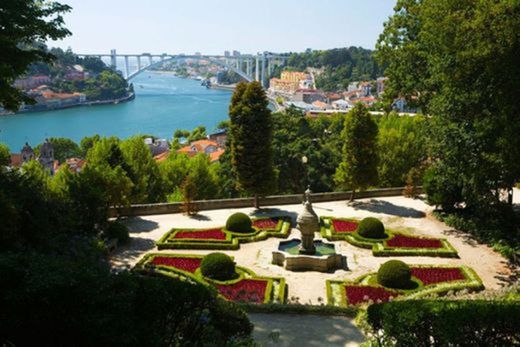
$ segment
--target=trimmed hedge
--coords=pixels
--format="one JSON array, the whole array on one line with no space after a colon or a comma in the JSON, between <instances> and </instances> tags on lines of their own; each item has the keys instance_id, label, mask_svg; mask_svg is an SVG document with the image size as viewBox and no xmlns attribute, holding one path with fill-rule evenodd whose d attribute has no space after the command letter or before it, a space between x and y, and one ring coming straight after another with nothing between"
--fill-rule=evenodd
<instances>
[{"instance_id":1,"label":"trimmed hedge","mask_svg":"<svg viewBox=\"0 0 520 347\"><path fill-rule=\"evenodd\" d=\"M235 263L232 258L227 255L223 253L211 253L203 257L200 268L202 275L209 278L221 281L225 281L233 279L237 277L237 274L235 268Z\"/></svg>"},{"instance_id":2,"label":"trimmed hedge","mask_svg":"<svg viewBox=\"0 0 520 347\"><path fill-rule=\"evenodd\" d=\"M433 341L435 346L512 346L520 344L520 330L518 326L520 319L520 301L514 301L456 300L457 301L413 300L411 301L397 301L369 306L367 312L367 320L372 330L372 334L380 345L413 346L431 346Z\"/></svg>"},{"instance_id":3,"label":"trimmed hedge","mask_svg":"<svg viewBox=\"0 0 520 347\"><path fill-rule=\"evenodd\" d=\"M409 266L405 263L399 260L391 260L381 265L377 273L377 279L379 284L386 287L397 289L407 289L410 287L411 277L411 271Z\"/></svg>"},{"instance_id":4,"label":"trimmed hedge","mask_svg":"<svg viewBox=\"0 0 520 347\"><path fill-rule=\"evenodd\" d=\"M379 219L372 217L367 217L360 222L358 226L357 233L363 237L371 239L383 239L387 237L385 233L385 228L383 224Z\"/></svg>"},{"instance_id":5,"label":"trimmed hedge","mask_svg":"<svg viewBox=\"0 0 520 347\"><path fill-rule=\"evenodd\" d=\"M251 218L247 215L241 212L237 212L228 217L226 224L226 229L233 232L240 233L251 233L255 231L252 227L252 222Z\"/></svg>"}]
</instances>

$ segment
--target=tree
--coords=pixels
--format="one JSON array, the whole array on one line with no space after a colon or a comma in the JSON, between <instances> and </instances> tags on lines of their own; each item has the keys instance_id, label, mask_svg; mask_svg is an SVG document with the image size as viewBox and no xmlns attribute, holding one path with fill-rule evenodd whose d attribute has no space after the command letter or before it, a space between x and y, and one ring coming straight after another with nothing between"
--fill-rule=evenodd
<instances>
[{"instance_id":1,"label":"tree","mask_svg":"<svg viewBox=\"0 0 520 347\"><path fill-rule=\"evenodd\" d=\"M52 145L54 149L54 158L60 162L58 163L62 163L69 158L78 157L81 153L80 147L73 141L67 138L56 138L52 137L48 139ZM34 149L38 152L42 145L40 144Z\"/></svg>"},{"instance_id":2,"label":"tree","mask_svg":"<svg viewBox=\"0 0 520 347\"><path fill-rule=\"evenodd\" d=\"M343 160L337 169L335 175L335 181L341 186L352 191L350 200L353 201L356 189L365 189L370 185L374 185L377 180L377 165L378 161L377 150L377 136L378 132L377 125L373 120L371 116L363 105L359 103L350 111L345 120L342 136L344 142L343 149Z\"/></svg>"},{"instance_id":3,"label":"tree","mask_svg":"<svg viewBox=\"0 0 520 347\"><path fill-rule=\"evenodd\" d=\"M232 98L229 110L230 118L230 146L233 169L237 179L239 188L255 196L255 207L259 209L259 196L273 192L276 186L276 176L273 164L272 149L271 145L272 139L272 119L271 112L268 107L268 101L262 86L257 82L238 84Z\"/></svg>"},{"instance_id":4,"label":"tree","mask_svg":"<svg viewBox=\"0 0 520 347\"><path fill-rule=\"evenodd\" d=\"M62 14L70 11L71 7L54 2L44 2L36 0L19 1L15 0L3 0L0 4L0 17L1 21L0 40L0 86L0 105L6 109L13 111L17 111L22 102L33 103L32 99L26 96L19 90L13 86L14 80L19 76L25 73L29 65L34 62L43 61L49 62L53 59L53 55L45 50L43 45L33 45L34 42L40 43L50 40L58 40L71 34L64 26Z\"/></svg>"},{"instance_id":5,"label":"tree","mask_svg":"<svg viewBox=\"0 0 520 347\"><path fill-rule=\"evenodd\" d=\"M385 95L389 97L404 96L411 101L416 100L432 118L431 127L432 131L431 154L447 174L439 177L457 177L457 184L444 184L438 181L437 188L450 190L457 186L461 186L461 194L443 194L460 197L459 205L474 211L500 205L499 191L504 190L512 191L513 184L520 179L520 105L517 100L520 87L520 67L517 62L520 51L518 36L520 28L520 3L516 1L499 0L465 1L400 0L396 7L396 12L385 25L385 29L378 42L378 56L381 62L388 65L386 73L390 79Z\"/></svg>"},{"instance_id":6,"label":"tree","mask_svg":"<svg viewBox=\"0 0 520 347\"><path fill-rule=\"evenodd\" d=\"M96 142L100 140L100 136L97 134L89 137L85 137L81 140L80 145L81 153L83 157L86 157L87 156L87 152L93 147Z\"/></svg>"},{"instance_id":7,"label":"tree","mask_svg":"<svg viewBox=\"0 0 520 347\"><path fill-rule=\"evenodd\" d=\"M185 178L182 184L180 189L182 193L183 199L183 203L182 208L183 212L189 216L193 215L197 213L197 206L193 202L197 196L197 192L198 188L194 180L192 178L190 173Z\"/></svg>"},{"instance_id":8,"label":"tree","mask_svg":"<svg viewBox=\"0 0 520 347\"><path fill-rule=\"evenodd\" d=\"M0 144L0 167L2 166L6 166L10 165L11 161L11 156L9 148L5 145L1 143Z\"/></svg>"}]
</instances>

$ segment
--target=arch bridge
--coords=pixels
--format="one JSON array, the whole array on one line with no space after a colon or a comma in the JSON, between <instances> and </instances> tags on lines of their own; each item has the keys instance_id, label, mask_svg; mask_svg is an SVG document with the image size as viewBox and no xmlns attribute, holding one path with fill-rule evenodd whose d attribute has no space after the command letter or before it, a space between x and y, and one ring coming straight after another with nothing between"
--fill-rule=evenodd
<instances>
[{"instance_id":1,"label":"arch bridge","mask_svg":"<svg viewBox=\"0 0 520 347\"><path fill-rule=\"evenodd\" d=\"M205 60L235 72L247 81L251 81L255 80L261 82L262 86L267 87L268 83L267 79L271 76L274 67L284 65L287 58L286 56L264 52L253 55L249 54L245 55L207 55L197 54L193 55L177 54L152 54L148 53L134 54L118 54L114 48L109 54L77 54L81 57L98 57L108 65L113 68L120 71L128 82L141 73L149 69L160 65L166 62L188 60Z\"/></svg>"}]
</instances>

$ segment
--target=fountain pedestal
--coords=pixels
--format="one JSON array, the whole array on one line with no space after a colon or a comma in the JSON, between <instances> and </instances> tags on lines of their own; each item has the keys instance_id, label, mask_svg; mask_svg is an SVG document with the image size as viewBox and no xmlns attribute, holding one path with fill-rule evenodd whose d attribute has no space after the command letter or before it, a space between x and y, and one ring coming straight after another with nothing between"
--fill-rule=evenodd
<instances>
[{"instance_id":1,"label":"fountain pedestal","mask_svg":"<svg viewBox=\"0 0 520 347\"><path fill-rule=\"evenodd\" d=\"M311 271L330 272L339 269L347 269L346 257L336 253L334 245L320 240L314 240L314 234L320 230L319 223L319 219L312 207L310 200L310 189L305 192L306 200L303 205L303 211L299 215L297 219L297 228L301 234L301 239L294 239L280 242L277 251L273 251L272 256L272 263L284 267L288 270L293 271Z\"/></svg>"}]
</instances>

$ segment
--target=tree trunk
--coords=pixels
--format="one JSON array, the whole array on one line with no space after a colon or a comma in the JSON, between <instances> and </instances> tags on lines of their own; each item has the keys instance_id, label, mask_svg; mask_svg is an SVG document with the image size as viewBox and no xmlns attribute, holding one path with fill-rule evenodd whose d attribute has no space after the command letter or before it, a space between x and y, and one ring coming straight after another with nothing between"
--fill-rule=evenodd
<instances>
[{"instance_id":1,"label":"tree trunk","mask_svg":"<svg viewBox=\"0 0 520 347\"><path fill-rule=\"evenodd\" d=\"M352 189L351 191L350 202L353 202L355 197L355 189Z\"/></svg>"},{"instance_id":2,"label":"tree trunk","mask_svg":"<svg viewBox=\"0 0 520 347\"><path fill-rule=\"evenodd\" d=\"M510 187L508 190L508 203L509 205L513 205L513 187Z\"/></svg>"},{"instance_id":3,"label":"tree trunk","mask_svg":"<svg viewBox=\"0 0 520 347\"><path fill-rule=\"evenodd\" d=\"M254 207L257 209L261 208L260 207L259 200L259 196L256 194L255 193L254 200Z\"/></svg>"}]
</instances>

